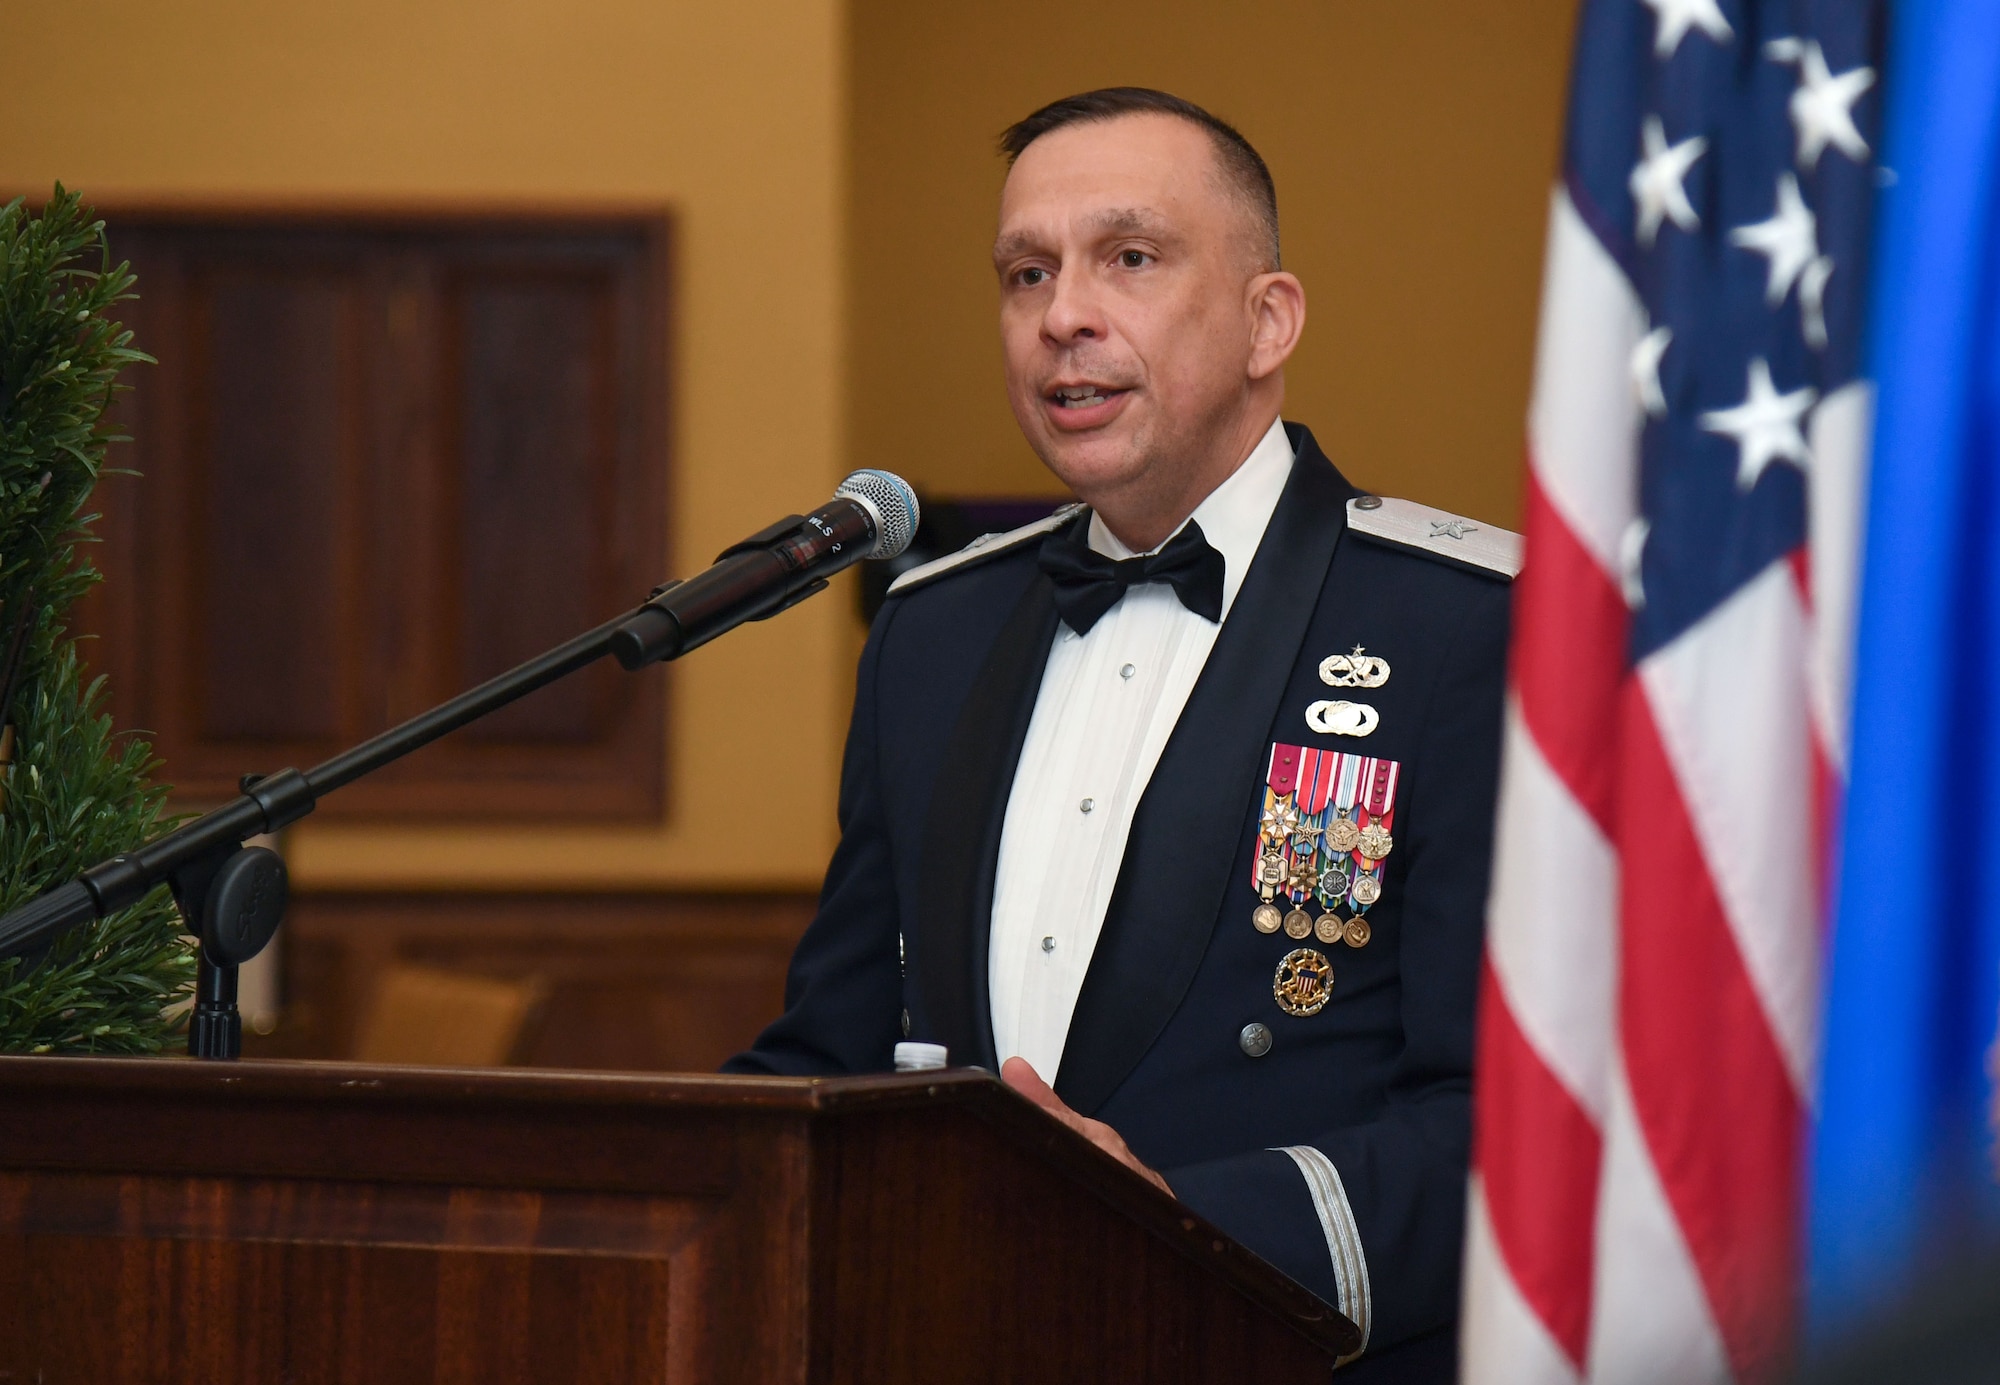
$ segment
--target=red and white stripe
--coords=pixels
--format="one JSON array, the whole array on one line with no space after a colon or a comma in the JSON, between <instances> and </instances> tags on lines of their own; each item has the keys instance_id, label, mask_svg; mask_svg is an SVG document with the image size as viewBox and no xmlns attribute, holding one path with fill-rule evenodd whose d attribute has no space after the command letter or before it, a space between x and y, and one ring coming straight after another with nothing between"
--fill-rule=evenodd
<instances>
[{"instance_id":1,"label":"red and white stripe","mask_svg":"<svg viewBox=\"0 0 2000 1385\"><path fill-rule=\"evenodd\" d=\"M1777 563L1636 669L1625 666L1628 611L1618 572L1621 541L1635 515L1642 416L1627 364L1647 327L1638 295L1559 188L1553 202L1529 439L1525 568L1518 580L1497 842L1482 985L1462 1352L1466 1385L1762 1381L1782 1369L1792 1334L1800 1148L1814 1076L1821 825L1845 730L1846 654L1869 401L1859 388L1822 400L1812 421L1812 554Z\"/></svg>"}]
</instances>

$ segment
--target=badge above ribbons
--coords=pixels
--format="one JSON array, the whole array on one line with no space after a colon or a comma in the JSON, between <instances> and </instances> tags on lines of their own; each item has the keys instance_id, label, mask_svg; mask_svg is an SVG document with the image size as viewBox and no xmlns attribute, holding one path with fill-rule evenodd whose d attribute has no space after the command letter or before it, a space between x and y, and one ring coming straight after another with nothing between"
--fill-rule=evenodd
<instances>
[{"instance_id":1,"label":"badge above ribbons","mask_svg":"<svg viewBox=\"0 0 2000 1385\"><path fill-rule=\"evenodd\" d=\"M1328 944L1340 941L1355 949L1366 945L1373 934L1364 914L1381 899L1385 860L1392 850L1395 794L1400 772L1398 761L1276 743L1271 748L1252 885L1260 893L1252 924L1266 935L1283 929L1289 939L1302 940L1309 934ZM1325 911L1314 920L1304 907L1315 898ZM1277 907L1280 893L1293 904L1288 912Z\"/></svg>"},{"instance_id":2,"label":"badge above ribbons","mask_svg":"<svg viewBox=\"0 0 2000 1385\"><path fill-rule=\"evenodd\" d=\"M1308 707L1305 718L1309 728L1320 734L1362 737L1371 734L1379 723L1379 715L1374 708L1366 704L1337 700L1315 701Z\"/></svg>"},{"instance_id":3,"label":"badge above ribbons","mask_svg":"<svg viewBox=\"0 0 2000 1385\"><path fill-rule=\"evenodd\" d=\"M1372 733L1380 722L1377 710L1368 704L1341 700L1324 700L1311 703L1305 715L1308 727L1318 734L1363 737ZM1349 654L1335 654L1322 661L1318 671L1321 682L1336 688L1378 688L1387 682L1391 672L1388 662L1380 657L1365 654L1363 646L1357 644Z\"/></svg>"},{"instance_id":4,"label":"badge above ribbons","mask_svg":"<svg viewBox=\"0 0 2000 1385\"><path fill-rule=\"evenodd\" d=\"M1391 670L1387 661L1378 656L1365 655L1363 646L1357 644L1349 655L1331 655L1319 665L1319 677L1327 686L1373 688L1382 686L1389 678Z\"/></svg>"}]
</instances>

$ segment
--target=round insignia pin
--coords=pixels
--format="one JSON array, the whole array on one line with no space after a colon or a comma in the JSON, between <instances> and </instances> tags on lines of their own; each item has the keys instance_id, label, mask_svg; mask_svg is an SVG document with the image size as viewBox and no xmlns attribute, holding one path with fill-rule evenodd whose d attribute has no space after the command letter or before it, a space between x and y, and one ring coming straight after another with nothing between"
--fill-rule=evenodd
<instances>
[{"instance_id":1,"label":"round insignia pin","mask_svg":"<svg viewBox=\"0 0 2000 1385\"><path fill-rule=\"evenodd\" d=\"M1361 832L1350 817L1343 812L1326 826L1324 837L1327 848L1335 854L1344 855L1352 851L1361 843Z\"/></svg>"},{"instance_id":2,"label":"round insignia pin","mask_svg":"<svg viewBox=\"0 0 2000 1385\"><path fill-rule=\"evenodd\" d=\"M1365 909L1382 897L1382 882L1372 875L1362 874L1354 877L1354 902Z\"/></svg>"},{"instance_id":3,"label":"round insignia pin","mask_svg":"<svg viewBox=\"0 0 2000 1385\"><path fill-rule=\"evenodd\" d=\"M1265 934L1275 933L1281 927L1283 915L1273 904L1266 903L1260 905L1254 910L1252 918L1253 925L1258 932Z\"/></svg>"},{"instance_id":4,"label":"round insignia pin","mask_svg":"<svg viewBox=\"0 0 2000 1385\"><path fill-rule=\"evenodd\" d=\"M1393 836L1379 822L1372 822L1358 833L1357 843L1364 855L1372 860L1381 860L1389 854L1393 846Z\"/></svg>"},{"instance_id":5,"label":"round insignia pin","mask_svg":"<svg viewBox=\"0 0 2000 1385\"><path fill-rule=\"evenodd\" d=\"M1299 948L1287 954L1279 963L1274 978L1274 997L1281 1010L1294 1017L1307 1017L1317 1014L1328 1001L1335 977L1329 959L1315 949Z\"/></svg>"},{"instance_id":6,"label":"round insignia pin","mask_svg":"<svg viewBox=\"0 0 2000 1385\"><path fill-rule=\"evenodd\" d=\"M1347 920L1343 931L1345 944L1353 948L1365 947L1372 937L1372 930L1364 918L1357 916Z\"/></svg>"},{"instance_id":7,"label":"round insignia pin","mask_svg":"<svg viewBox=\"0 0 2000 1385\"><path fill-rule=\"evenodd\" d=\"M1314 936L1322 943L1330 944L1340 941L1344 935L1343 921L1337 916L1331 913L1324 913L1315 921L1313 929Z\"/></svg>"},{"instance_id":8,"label":"round insignia pin","mask_svg":"<svg viewBox=\"0 0 2000 1385\"><path fill-rule=\"evenodd\" d=\"M1283 929L1287 936L1295 940L1300 940L1312 934L1314 927L1312 919L1303 908L1295 907L1284 916Z\"/></svg>"}]
</instances>

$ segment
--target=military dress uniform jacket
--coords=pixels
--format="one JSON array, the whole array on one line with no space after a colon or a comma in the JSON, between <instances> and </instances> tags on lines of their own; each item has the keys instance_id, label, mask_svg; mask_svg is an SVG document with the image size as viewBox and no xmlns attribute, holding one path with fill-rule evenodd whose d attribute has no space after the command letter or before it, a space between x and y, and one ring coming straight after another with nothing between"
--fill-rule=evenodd
<instances>
[{"instance_id":1,"label":"military dress uniform jacket","mask_svg":"<svg viewBox=\"0 0 2000 1385\"><path fill-rule=\"evenodd\" d=\"M1498 533L1447 518L1423 537L1420 508L1385 502L1414 531L1402 542L1358 530L1374 518L1302 427L1286 424L1296 461L1253 562L1143 795L1052 1086L1076 1110L1111 1124L1184 1202L1358 1321L1369 1347L1343 1378L1450 1380L1467 1173L1473 1017L1497 782L1510 566L1495 572L1461 556ZM903 1037L948 1045L953 1063L997 1067L988 990L988 929L1004 812L1058 620L1035 536L1001 539L894 592L876 619L862 659L838 805L841 834L816 914L790 965L785 1011L728 1070L797 1075L883 1071ZM1274 745L1348 752L1397 762L1393 835L1364 947L1255 929L1260 818ZM1314 1015L1286 1014L1273 992L1280 961L1304 945L1332 962L1331 997ZM1328 698L1366 703L1380 720L1366 737L1314 732L1307 708ZM1368 689L1328 688L1320 664L1357 646L1387 663L1387 679Z\"/></svg>"}]
</instances>

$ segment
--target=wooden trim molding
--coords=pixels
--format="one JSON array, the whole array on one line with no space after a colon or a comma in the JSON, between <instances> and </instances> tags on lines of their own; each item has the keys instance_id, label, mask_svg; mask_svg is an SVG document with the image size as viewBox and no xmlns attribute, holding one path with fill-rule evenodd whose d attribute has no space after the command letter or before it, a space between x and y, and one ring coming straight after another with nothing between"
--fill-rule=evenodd
<instances>
[{"instance_id":1,"label":"wooden trim molding","mask_svg":"<svg viewBox=\"0 0 2000 1385\"><path fill-rule=\"evenodd\" d=\"M547 988L539 1018L521 1053L530 1065L574 1068L712 1072L781 1012L788 958L815 909L815 896L805 892L407 893L312 892L295 896L281 933L282 992L279 1028L269 1036L246 1035L246 1056L345 1058L352 1052L356 1021L385 968L400 962L510 980L536 978Z\"/></svg>"}]
</instances>

